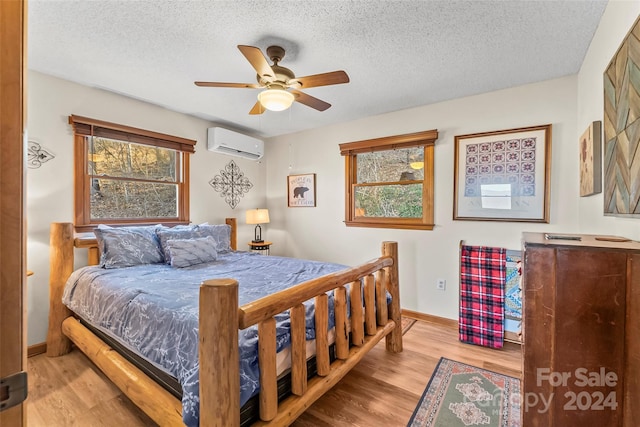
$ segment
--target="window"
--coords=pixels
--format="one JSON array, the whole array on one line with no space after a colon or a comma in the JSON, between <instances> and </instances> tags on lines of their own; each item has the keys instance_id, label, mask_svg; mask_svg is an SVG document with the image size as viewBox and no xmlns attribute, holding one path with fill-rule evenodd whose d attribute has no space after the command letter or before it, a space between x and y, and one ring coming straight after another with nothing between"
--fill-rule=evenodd
<instances>
[{"instance_id":1,"label":"window","mask_svg":"<svg viewBox=\"0 0 640 427\"><path fill-rule=\"evenodd\" d=\"M172 224L189 223L189 154L193 153L196 141L72 115L69 119L75 130L75 225L77 231L90 231L98 224Z\"/></svg>"},{"instance_id":2,"label":"window","mask_svg":"<svg viewBox=\"0 0 640 427\"><path fill-rule=\"evenodd\" d=\"M345 222L347 226L418 229L432 230L434 226L434 147L438 134L437 130L340 144L341 155L345 156L346 168L345 192L346 198Z\"/></svg>"}]
</instances>

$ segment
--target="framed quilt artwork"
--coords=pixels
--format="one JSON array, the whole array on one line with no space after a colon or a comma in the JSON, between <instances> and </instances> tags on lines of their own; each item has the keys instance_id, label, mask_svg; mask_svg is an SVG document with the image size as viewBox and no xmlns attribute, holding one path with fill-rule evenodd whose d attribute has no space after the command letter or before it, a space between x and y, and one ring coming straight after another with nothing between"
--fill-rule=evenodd
<instances>
[{"instance_id":1,"label":"framed quilt artwork","mask_svg":"<svg viewBox=\"0 0 640 427\"><path fill-rule=\"evenodd\" d=\"M453 220L533 222L549 223L550 162L551 158L551 138L552 124L538 126L456 136L455 140L454 173L454 203Z\"/></svg>"},{"instance_id":2,"label":"framed quilt artwork","mask_svg":"<svg viewBox=\"0 0 640 427\"><path fill-rule=\"evenodd\" d=\"M604 97L604 178L604 215L630 217L640 217L640 158L637 154L640 143L640 59L640 18L638 18L624 40L603 75Z\"/></svg>"},{"instance_id":3,"label":"framed quilt artwork","mask_svg":"<svg viewBox=\"0 0 640 427\"><path fill-rule=\"evenodd\" d=\"M601 192L602 171L601 162L601 121L594 121L589 126L580 138L580 197L593 195Z\"/></svg>"}]
</instances>

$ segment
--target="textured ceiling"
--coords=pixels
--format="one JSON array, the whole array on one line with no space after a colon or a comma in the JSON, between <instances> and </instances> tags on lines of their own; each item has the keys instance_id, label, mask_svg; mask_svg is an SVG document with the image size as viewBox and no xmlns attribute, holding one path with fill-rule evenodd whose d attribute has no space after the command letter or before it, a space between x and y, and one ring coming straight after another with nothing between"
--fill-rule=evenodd
<instances>
[{"instance_id":1,"label":"textured ceiling","mask_svg":"<svg viewBox=\"0 0 640 427\"><path fill-rule=\"evenodd\" d=\"M28 68L207 119L237 130L264 137L295 132L325 125L578 73L607 1L523 1L519 0L413 1L275 1L111 0L73 1L29 0ZM347 84L306 89L306 93L333 105L321 113L297 102L290 110L254 116L247 114L256 101L259 89L208 88L196 87L194 81L255 83L255 71L236 47L240 44L256 46L264 50L271 44L282 45L288 52L280 64L303 76L344 69L352 80Z\"/></svg>"}]
</instances>

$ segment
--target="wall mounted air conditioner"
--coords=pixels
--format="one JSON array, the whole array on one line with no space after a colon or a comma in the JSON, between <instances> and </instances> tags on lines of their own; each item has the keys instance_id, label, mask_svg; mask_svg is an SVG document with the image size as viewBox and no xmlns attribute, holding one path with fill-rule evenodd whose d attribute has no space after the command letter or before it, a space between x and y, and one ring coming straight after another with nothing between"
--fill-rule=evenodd
<instances>
[{"instance_id":1,"label":"wall mounted air conditioner","mask_svg":"<svg viewBox=\"0 0 640 427\"><path fill-rule=\"evenodd\" d=\"M213 127L207 129L207 148L209 151L221 153L229 155L241 157L253 160L257 160L263 157L264 153L264 143L262 140L255 138L220 127Z\"/></svg>"}]
</instances>

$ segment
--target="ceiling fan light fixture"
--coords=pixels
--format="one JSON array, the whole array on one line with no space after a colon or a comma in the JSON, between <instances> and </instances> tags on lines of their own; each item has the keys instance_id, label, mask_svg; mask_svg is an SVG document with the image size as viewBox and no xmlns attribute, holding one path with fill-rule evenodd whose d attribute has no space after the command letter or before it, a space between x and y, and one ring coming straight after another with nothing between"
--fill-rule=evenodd
<instances>
[{"instance_id":1,"label":"ceiling fan light fixture","mask_svg":"<svg viewBox=\"0 0 640 427\"><path fill-rule=\"evenodd\" d=\"M294 101L295 97L291 92L283 89L266 89L258 94L258 99L261 105L266 109L272 111L282 111L288 109Z\"/></svg>"}]
</instances>

